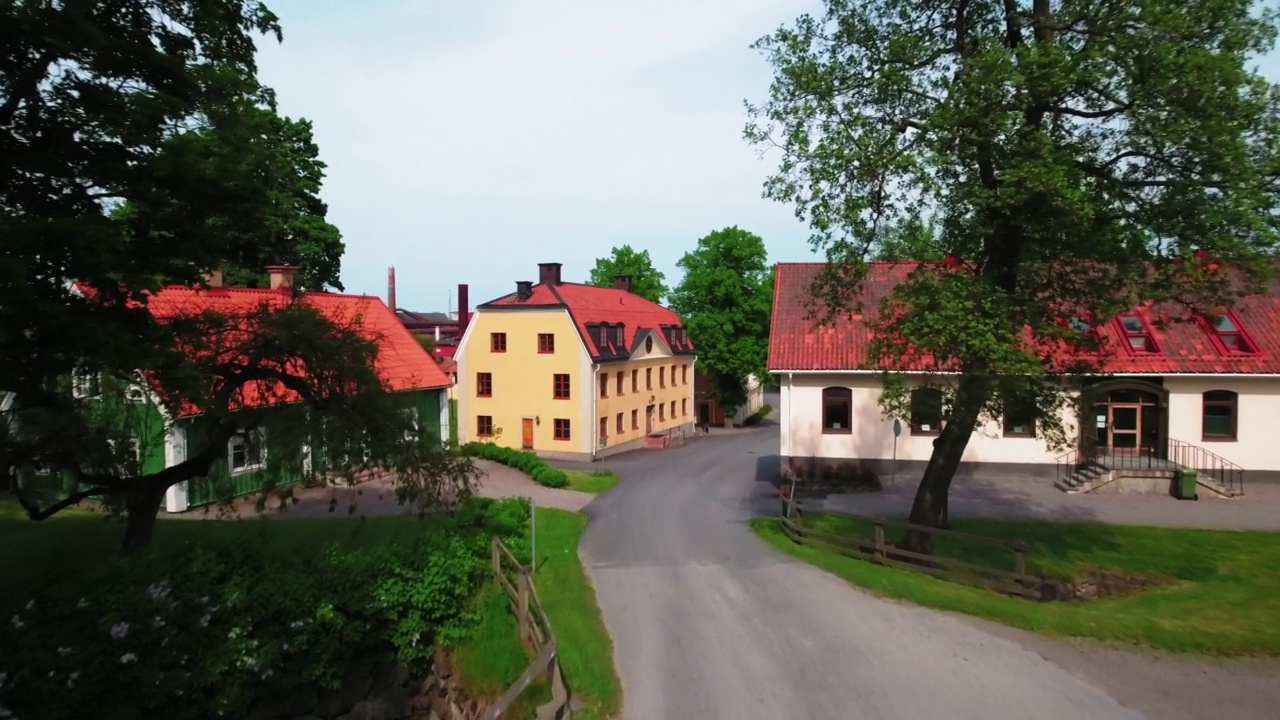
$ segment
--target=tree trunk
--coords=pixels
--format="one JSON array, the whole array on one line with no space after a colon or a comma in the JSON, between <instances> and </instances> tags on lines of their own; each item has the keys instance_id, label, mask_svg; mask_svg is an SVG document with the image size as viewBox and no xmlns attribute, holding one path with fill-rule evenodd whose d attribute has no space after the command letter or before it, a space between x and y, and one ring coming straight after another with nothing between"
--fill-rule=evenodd
<instances>
[{"instance_id":1,"label":"tree trunk","mask_svg":"<svg viewBox=\"0 0 1280 720\"><path fill-rule=\"evenodd\" d=\"M990 395L990 381L984 377L968 376L961 378L952 412L944 429L935 441L932 453L917 491L909 518L910 523L927 527L946 528L948 523L948 495L950 486L981 412ZM926 554L933 554L933 535L929 532L908 530L898 545L905 550Z\"/></svg>"},{"instance_id":2,"label":"tree trunk","mask_svg":"<svg viewBox=\"0 0 1280 720\"><path fill-rule=\"evenodd\" d=\"M135 553L146 547L150 542L157 520L159 508L168 486L140 482L137 487L131 488L126 498L126 525L123 549L125 554Z\"/></svg>"}]
</instances>

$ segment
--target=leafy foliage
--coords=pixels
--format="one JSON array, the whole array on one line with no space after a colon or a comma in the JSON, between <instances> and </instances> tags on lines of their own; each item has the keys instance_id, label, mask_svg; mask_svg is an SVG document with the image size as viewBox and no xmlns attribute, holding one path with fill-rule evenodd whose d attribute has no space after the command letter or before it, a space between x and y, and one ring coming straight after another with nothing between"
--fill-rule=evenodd
<instances>
[{"instance_id":1,"label":"leafy foliage","mask_svg":"<svg viewBox=\"0 0 1280 720\"><path fill-rule=\"evenodd\" d=\"M773 282L763 241L760 237L735 226L713 232L698 241L696 249L685 254L678 263L686 275L671 294L670 303L686 327L698 353L699 366L711 377L711 394L729 408L739 407L746 402L745 381L750 374L764 377L766 368Z\"/></svg>"},{"instance_id":2,"label":"leafy foliage","mask_svg":"<svg viewBox=\"0 0 1280 720\"><path fill-rule=\"evenodd\" d=\"M667 293L664 274L653 266L648 250L637 252L628 245L612 248L609 257L598 258L590 273L589 284L602 287L613 287L615 275L630 275L632 292L656 303L661 303Z\"/></svg>"},{"instance_id":3,"label":"leafy foliage","mask_svg":"<svg viewBox=\"0 0 1280 720\"><path fill-rule=\"evenodd\" d=\"M497 462L525 473L540 485L553 488L564 488L570 483L566 473L562 470L548 466L542 459L532 452L499 446L491 442L472 441L461 446L463 454Z\"/></svg>"},{"instance_id":4,"label":"leafy foliage","mask_svg":"<svg viewBox=\"0 0 1280 720\"><path fill-rule=\"evenodd\" d=\"M31 518L42 519L81 499L100 498L110 509L127 512L126 548L145 545L166 487L217 472L231 440L269 427L274 468L283 474L351 478L374 466L397 470L405 495L434 499L437 491L466 491L475 474L467 460L447 453L408 417L407 398L390 393L373 370L377 339L360 332L358 317L332 322L298 299L233 316L208 312L158 318L146 308L152 293L165 283L194 285L227 262L227 278L260 282L260 268L269 263L300 262L302 287L336 286L342 242L318 197L323 171L307 122L278 117L272 92L256 82L255 37L281 34L276 17L257 0L127 0L109 4L16 2L0 5L0 153L7 159L0 171L0 368L4 408L0 423L0 467L6 472L41 470L67 479L70 491L47 502L16 489ZM132 449L173 428L174 418L194 406L202 415L183 462L163 469L138 462ZM109 407L132 385L150 410L127 417ZM73 375L101 386L102 403L70 392ZM312 462L302 457L303 447L343 449Z\"/></svg>"},{"instance_id":5,"label":"leafy foliage","mask_svg":"<svg viewBox=\"0 0 1280 720\"><path fill-rule=\"evenodd\" d=\"M999 414L1003 404L1035 398L1040 427L1060 425L1061 392L1077 385L1070 376L1097 364L1064 360L1064 350L1091 345L1072 328L1069 317L1107 319L1140 303L1169 301L1171 322L1215 312L1266 279L1277 244L1276 204L1280 167L1280 92L1247 65L1275 45L1276 11L1242 0L1206 3L1159 0L1143 3L1025 0L997 4L927 0L826 1L821 16L806 15L757 43L776 70L768 101L751 107L749 140L782 147L780 170L766 182L766 196L793 204L832 263L814 287L816 309L822 316L848 308L863 277L863 258L895 223L926 214L938 219L937 250L947 261L918 268L873 317L878 367L917 367L950 373L925 380L948 390L950 411L920 487L912 521L940 524L951 479L976 423ZM900 377L885 390L885 412L901 412L907 386Z\"/></svg>"},{"instance_id":6,"label":"leafy foliage","mask_svg":"<svg viewBox=\"0 0 1280 720\"><path fill-rule=\"evenodd\" d=\"M313 548L284 564L248 536L235 543L197 544L141 562L120 560L89 576L71 576L41 591L0 627L0 706L17 717L207 718L213 716L244 717L255 700L309 687L337 689L350 664L392 655L422 670L436 643L455 643L466 637L476 621L464 608L488 575L489 536L496 533L522 557L528 554L528 502L515 499L503 501L477 500L465 507L453 522L415 535L412 540L360 548L334 546Z\"/></svg>"},{"instance_id":7,"label":"leafy foliage","mask_svg":"<svg viewBox=\"0 0 1280 720\"><path fill-rule=\"evenodd\" d=\"M938 229L932 221L915 216L909 216L880 228L880 234L871 248L874 259L880 261L943 261L944 257L938 243Z\"/></svg>"}]
</instances>

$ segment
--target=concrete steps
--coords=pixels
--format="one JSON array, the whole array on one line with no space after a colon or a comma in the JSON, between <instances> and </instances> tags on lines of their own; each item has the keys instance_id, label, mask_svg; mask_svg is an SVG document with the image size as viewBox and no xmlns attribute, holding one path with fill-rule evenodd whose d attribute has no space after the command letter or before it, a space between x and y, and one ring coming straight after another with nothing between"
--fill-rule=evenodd
<instances>
[{"instance_id":1,"label":"concrete steps","mask_svg":"<svg viewBox=\"0 0 1280 720\"><path fill-rule=\"evenodd\" d=\"M1095 463L1087 463L1076 467L1067 478L1055 481L1055 487L1065 493L1072 494L1091 491L1097 486L1107 483L1113 479L1112 471Z\"/></svg>"}]
</instances>

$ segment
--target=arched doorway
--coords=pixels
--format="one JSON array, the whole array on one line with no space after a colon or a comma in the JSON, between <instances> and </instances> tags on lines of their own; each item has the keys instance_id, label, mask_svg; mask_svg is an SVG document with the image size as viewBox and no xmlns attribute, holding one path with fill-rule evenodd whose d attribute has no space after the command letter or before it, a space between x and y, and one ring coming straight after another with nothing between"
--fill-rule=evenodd
<instances>
[{"instance_id":1,"label":"arched doorway","mask_svg":"<svg viewBox=\"0 0 1280 720\"><path fill-rule=\"evenodd\" d=\"M1087 389L1084 406L1086 410L1082 441L1100 454L1161 459L1166 455L1167 436L1167 390L1159 385L1142 381L1116 380L1097 384Z\"/></svg>"}]
</instances>

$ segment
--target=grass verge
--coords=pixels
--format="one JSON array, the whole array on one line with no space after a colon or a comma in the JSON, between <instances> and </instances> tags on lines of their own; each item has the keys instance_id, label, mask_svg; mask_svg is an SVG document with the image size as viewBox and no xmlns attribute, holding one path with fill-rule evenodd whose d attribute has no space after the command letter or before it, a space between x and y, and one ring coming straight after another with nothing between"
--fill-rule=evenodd
<instances>
[{"instance_id":1,"label":"grass verge","mask_svg":"<svg viewBox=\"0 0 1280 720\"><path fill-rule=\"evenodd\" d=\"M534 583L559 644L561 668L571 692L582 704L582 710L573 714L578 720L603 720L616 716L621 708L621 685L614 669L612 643L597 605L594 591L587 578L577 554L578 543L587 523L583 514L538 507L536 522L536 569Z\"/></svg>"},{"instance_id":2,"label":"grass verge","mask_svg":"<svg viewBox=\"0 0 1280 720\"><path fill-rule=\"evenodd\" d=\"M478 614L478 622L470 637L453 650L453 657L460 681L468 694L487 700L496 700L515 682L531 663L534 655L520 643L518 624L510 602L504 591L490 583L485 586L475 600L475 609ZM504 713L504 718L533 718L537 707L551 699L550 686L542 677L532 683Z\"/></svg>"},{"instance_id":3,"label":"grass verge","mask_svg":"<svg viewBox=\"0 0 1280 720\"><path fill-rule=\"evenodd\" d=\"M1035 548L1027 560L1029 571L1068 578L1091 569L1111 569L1155 579L1162 584L1137 594L1079 602L1036 602L950 582L908 570L886 567L795 543L783 533L776 518L758 518L752 521L753 530L770 545L875 593L940 609L959 612L1050 635L1070 636L1141 645L1172 651L1216 655L1280 655L1280 575L1273 566L1280 555L1280 533L1176 529L1094 524L1026 523L979 520L955 521L955 529L988 536L1023 539ZM804 517L808 525L838 532L862 533L868 530L849 518L811 514ZM937 552L956 554L940 544Z\"/></svg>"},{"instance_id":4,"label":"grass verge","mask_svg":"<svg viewBox=\"0 0 1280 720\"><path fill-rule=\"evenodd\" d=\"M620 479L616 474L608 470L587 471L567 469L563 471L568 477L568 489L595 494L603 493L616 485Z\"/></svg>"}]
</instances>

